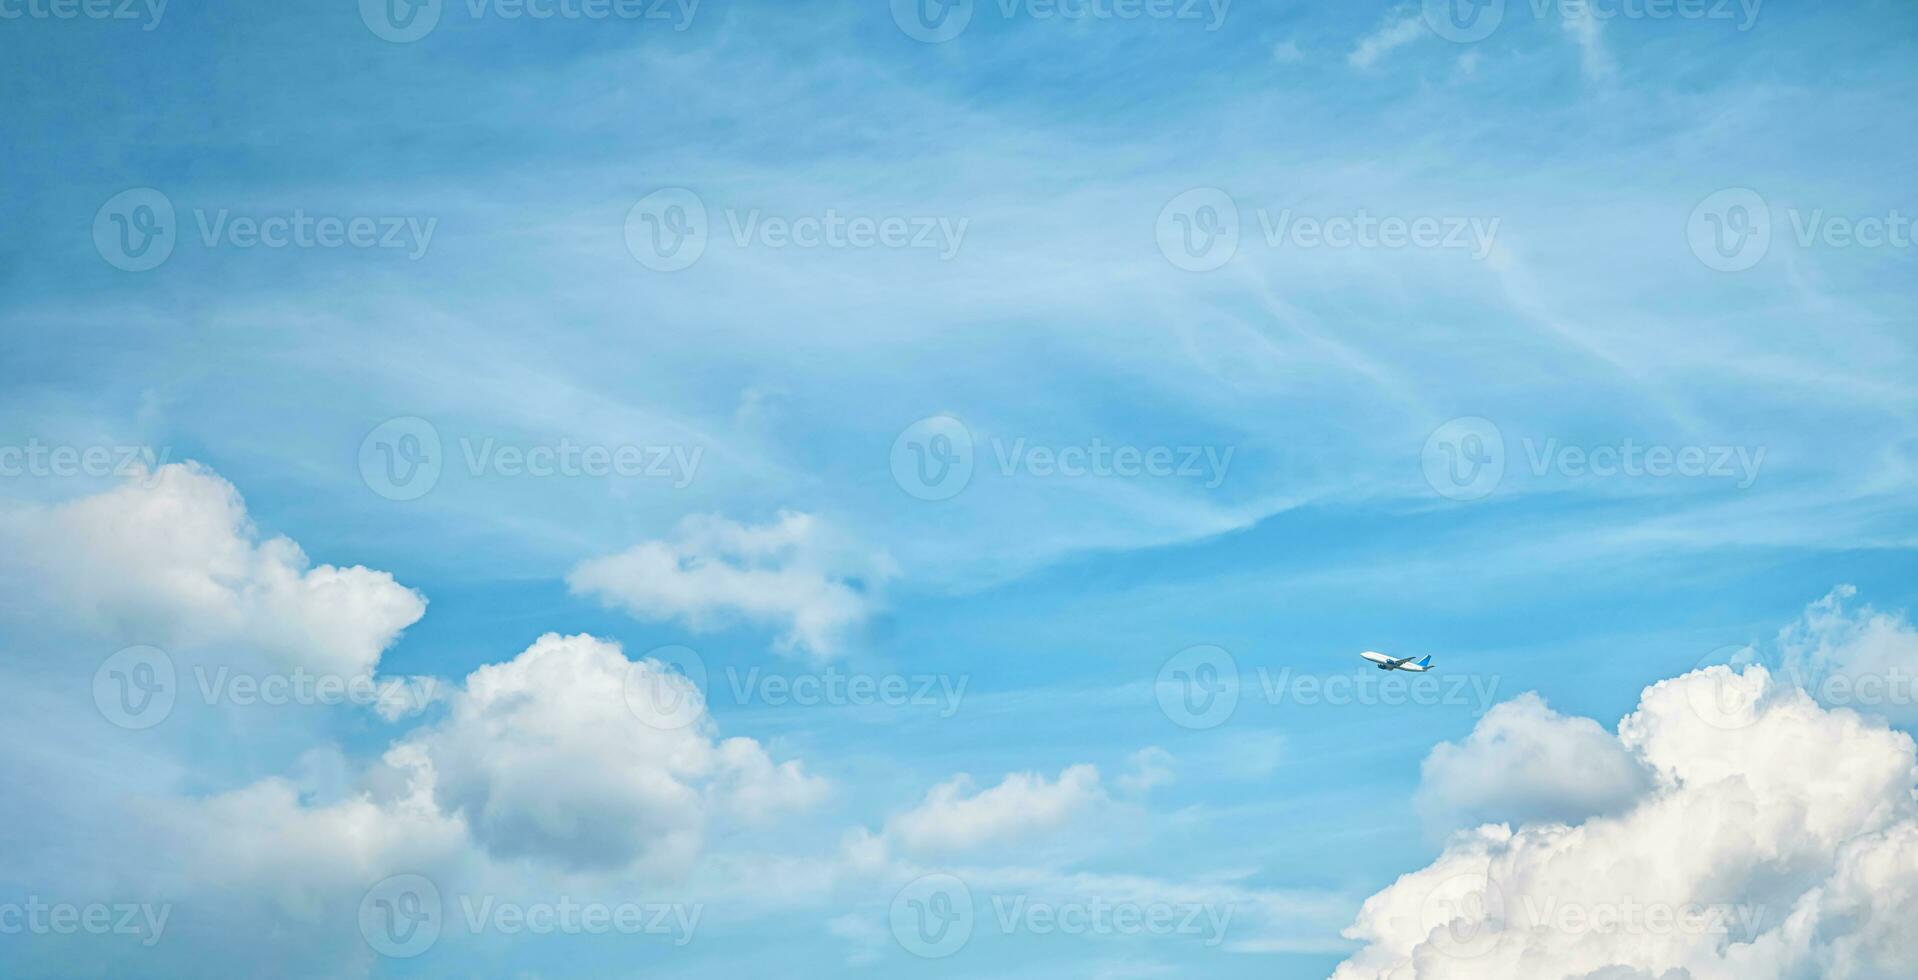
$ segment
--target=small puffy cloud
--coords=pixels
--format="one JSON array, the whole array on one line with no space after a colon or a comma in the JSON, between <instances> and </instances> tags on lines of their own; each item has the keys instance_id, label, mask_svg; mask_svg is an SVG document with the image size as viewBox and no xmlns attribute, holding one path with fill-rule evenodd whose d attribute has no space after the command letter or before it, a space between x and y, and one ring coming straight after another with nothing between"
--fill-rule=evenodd
<instances>
[{"instance_id":1,"label":"small puffy cloud","mask_svg":"<svg viewBox=\"0 0 1918 980\"><path fill-rule=\"evenodd\" d=\"M1462 743L1439 743L1424 761L1417 803L1422 815L1446 828L1486 822L1580 822L1591 816L1621 812L1652 786L1649 772L1603 727L1591 719L1559 715L1533 692L1491 708Z\"/></svg>"},{"instance_id":2,"label":"small puffy cloud","mask_svg":"<svg viewBox=\"0 0 1918 980\"><path fill-rule=\"evenodd\" d=\"M656 660L629 661L616 644L591 637L546 634L511 661L479 667L450 699L448 718L410 734L388 758L398 769L421 770L441 808L464 819L476 841L498 858L531 857L574 869L630 869L673 875L684 873L700 853L708 825L716 818L756 824L821 800L827 786L794 761L774 763L756 741L740 737L717 741L693 683Z\"/></svg>"},{"instance_id":3,"label":"small puffy cloud","mask_svg":"<svg viewBox=\"0 0 1918 980\"><path fill-rule=\"evenodd\" d=\"M1128 759L1129 768L1117 778L1116 782L1120 789L1128 793L1143 794L1158 786L1172 782L1175 777L1175 759L1168 751L1156 746L1151 746L1133 753Z\"/></svg>"},{"instance_id":4,"label":"small puffy cloud","mask_svg":"<svg viewBox=\"0 0 1918 980\"><path fill-rule=\"evenodd\" d=\"M1428 32L1417 7L1397 9L1391 16L1370 34L1361 39L1347 59L1350 66L1363 70L1371 68L1383 57L1398 48L1417 40Z\"/></svg>"},{"instance_id":5,"label":"small puffy cloud","mask_svg":"<svg viewBox=\"0 0 1918 980\"><path fill-rule=\"evenodd\" d=\"M567 578L573 593L592 597L646 620L679 619L695 629L708 629L735 617L782 630L778 646L825 658L838 652L847 634L865 622L877 606L872 590L891 575L891 564L882 557L863 556L842 545L812 515L784 512L772 524L752 526L711 515L684 519L669 539L643 542L623 552L581 563Z\"/></svg>"},{"instance_id":6,"label":"small puffy cloud","mask_svg":"<svg viewBox=\"0 0 1918 980\"><path fill-rule=\"evenodd\" d=\"M1811 977L1881 980L1910 976L1918 958L1918 933L1907 927L1918 915L1918 754L1910 737L1847 709L1828 709L1756 664L1739 673L1718 665L1651 686L1619 728L1618 745L1654 774L1654 786L1621 812L1572 826L1558 822L1484 826L1454 838L1437 860L1369 898L1345 935L1365 945L1335 971L1334 980L1445 980L1543 976L1640 980L1794 980Z\"/></svg>"},{"instance_id":7,"label":"small puffy cloud","mask_svg":"<svg viewBox=\"0 0 1918 980\"><path fill-rule=\"evenodd\" d=\"M176 649L230 646L257 652L281 664L349 678L372 674L384 649L423 614L426 600L387 573L362 567L312 566L298 545L283 536L261 540L235 487L205 468L192 464L171 464L99 494L59 504L0 503L0 577L44 607L122 642L151 643Z\"/></svg>"},{"instance_id":8,"label":"small puffy cloud","mask_svg":"<svg viewBox=\"0 0 1918 980\"><path fill-rule=\"evenodd\" d=\"M1007 841L1062 827L1088 808L1106 799L1096 767L1082 764L1065 768L1055 780L1038 773L1012 773L994 787L976 791L972 779L963 773L934 787L918 806L889 820L886 834L910 851L925 853L954 852Z\"/></svg>"}]
</instances>

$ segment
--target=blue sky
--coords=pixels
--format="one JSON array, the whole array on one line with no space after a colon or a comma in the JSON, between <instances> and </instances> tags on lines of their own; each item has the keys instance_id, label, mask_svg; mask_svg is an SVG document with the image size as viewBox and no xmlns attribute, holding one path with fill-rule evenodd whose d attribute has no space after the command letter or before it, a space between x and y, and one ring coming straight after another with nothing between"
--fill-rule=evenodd
<instances>
[{"instance_id":1,"label":"blue sky","mask_svg":"<svg viewBox=\"0 0 1918 980\"><path fill-rule=\"evenodd\" d=\"M169 904L173 926L151 947L108 936L0 935L8 975L191 975L222 954L243 971L322 976L1175 975L1326 977L1363 944L1341 934L1367 898L1440 854L1453 827L1421 808L1423 760L1522 692L1612 727L1651 685L1748 643L1763 648L1842 584L1858 617L1915 605L1914 158L1918 9L1897 0L1651 8L1503 3L1482 40L1440 37L1442 4L1099 6L964 3L955 37L915 40L909 3L565 6L660 15L511 17L512 5L447 0L412 41L372 0L129 8L130 20L55 17L46 4L0 0L0 124L11 179L0 186L0 443L6 541L0 777L0 900ZM693 649L707 676L700 758L729 738L807 773L798 783L713 762L690 855L578 863L597 815L624 841L635 804L580 772L663 749L604 731L488 747L482 666L515 663L546 633L599 636L634 661L667 644ZM184 704L151 730L108 725L88 688L109 654L144 643L174 663L270 672L346 649L383 677L435 678L444 697L398 720L355 706ZM420 873L453 896L698 905L694 940L447 931L423 956L387 957L353 925L364 896L390 875ZM1224 937L1001 930L988 896L1234 911ZM801 705L720 690L747 673L963 683L955 704ZM956 955L918 958L887 919L907 882L949 872L970 884L980 919ZM284 535L317 565L375 569L426 600L421 616L372 578L322 614L275 594L265 542ZM1186 728L1159 705L1169 660L1197 645L1229 652L1240 702L1223 723ZM1433 656L1439 693L1329 705L1267 688L1274 677L1369 684L1358 650ZM431 755L442 783L417 841L385 784L398 743ZM245 223L299 216L363 224L393 244L253 243ZM28 462L27 448L148 449L181 480ZM622 472L536 475L495 452L572 446L640 460ZM793 244L778 227L832 219L905 229L904 245ZM963 488L914 484L933 432L959 439L973 469ZM666 270L651 230L690 219L701 234L691 265ZM119 235L160 203L167 253L150 269ZM555 813L497 767L521 750L554 780ZM1135 453L1100 472L1059 474L1049 457L1101 447ZM429 484L381 482L415 454L407 437L439 443ZM292 787L290 813L232 801L261 785ZM1375 237L1338 246L1317 230L1369 225ZM1388 245L1391 224L1445 239Z\"/></svg>"}]
</instances>

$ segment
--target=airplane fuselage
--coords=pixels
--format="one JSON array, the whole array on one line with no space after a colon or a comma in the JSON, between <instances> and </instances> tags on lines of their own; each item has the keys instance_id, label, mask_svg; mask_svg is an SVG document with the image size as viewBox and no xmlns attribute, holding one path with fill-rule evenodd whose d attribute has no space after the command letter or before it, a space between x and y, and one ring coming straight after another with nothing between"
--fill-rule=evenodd
<instances>
[{"instance_id":1,"label":"airplane fuselage","mask_svg":"<svg viewBox=\"0 0 1918 980\"><path fill-rule=\"evenodd\" d=\"M1400 670L1414 672L1425 672L1432 668L1429 656L1416 661L1411 657L1396 658L1374 651L1364 651L1359 655L1364 659L1376 665L1379 670Z\"/></svg>"}]
</instances>

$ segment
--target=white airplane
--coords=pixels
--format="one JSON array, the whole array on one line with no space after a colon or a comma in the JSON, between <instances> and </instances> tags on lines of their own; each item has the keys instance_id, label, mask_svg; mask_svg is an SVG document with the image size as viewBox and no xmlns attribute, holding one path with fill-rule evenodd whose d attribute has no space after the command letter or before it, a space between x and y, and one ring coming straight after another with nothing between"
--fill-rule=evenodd
<instances>
[{"instance_id":1,"label":"white airplane","mask_svg":"<svg viewBox=\"0 0 1918 980\"><path fill-rule=\"evenodd\" d=\"M1416 661L1409 657L1394 658L1375 651L1366 651L1359 654L1362 658L1375 664L1381 670L1401 670L1415 672L1424 672L1432 669L1431 659L1429 655Z\"/></svg>"}]
</instances>

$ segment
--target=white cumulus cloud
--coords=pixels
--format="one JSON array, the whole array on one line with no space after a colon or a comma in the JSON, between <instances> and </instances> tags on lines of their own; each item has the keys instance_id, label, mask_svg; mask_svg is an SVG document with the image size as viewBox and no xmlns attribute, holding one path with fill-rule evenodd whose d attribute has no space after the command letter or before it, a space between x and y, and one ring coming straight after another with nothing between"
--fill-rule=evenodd
<instances>
[{"instance_id":1,"label":"white cumulus cloud","mask_svg":"<svg viewBox=\"0 0 1918 980\"><path fill-rule=\"evenodd\" d=\"M977 791L971 778L963 773L935 786L919 805L893 818L887 825L888 836L913 852L956 852L1059 828L1091 806L1106 799L1096 767L1082 763L1065 768L1055 780L1038 773L1011 773L995 786Z\"/></svg>"},{"instance_id":2,"label":"white cumulus cloud","mask_svg":"<svg viewBox=\"0 0 1918 980\"><path fill-rule=\"evenodd\" d=\"M734 617L782 630L778 645L824 658L837 654L847 634L865 622L876 608L874 589L892 573L887 559L859 554L839 543L813 515L784 512L770 525L747 525L715 516L695 516L682 521L669 539L643 542L617 554L586 561L573 570L567 580L574 594L591 596L645 620L680 619L695 629L707 629Z\"/></svg>"},{"instance_id":3,"label":"white cumulus cloud","mask_svg":"<svg viewBox=\"0 0 1918 980\"><path fill-rule=\"evenodd\" d=\"M124 643L148 643L176 649L231 646L262 654L278 663L346 677L372 674L383 651L424 614L426 600L387 573L358 566L311 565L301 548L287 537L260 538L235 487L212 472L195 464L170 464L96 495L58 504L0 503L0 578L34 601L39 613L69 618Z\"/></svg>"},{"instance_id":4,"label":"white cumulus cloud","mask_svg":"<svg viewBox=\"0 0 1918 980\"><path fill-rule=\"evenodd\" d=\"M1489 822L1580 821L1595 815L1614 813L1627 807L1651 787L1650 773L1602 726L1591 719L1559 715L1533 692L1491 708L1462 743L1439 743L1423 762L1418 804L1421 814L1447 828Z\"/></svg>"},{"instance_id":5,"label":"white cumulus cloud","mask_svg":"<svg viewBox=\"0 0 1918 980\"><path fill-rule=\"evenodd\" d=\"M1615 980L1890 980L1911 977L1918 960L1918 855L1918 757L1911 738L1855 711L1825 708L1755 664L1738 673L1719 665L1653 685L1619 727L1618 746L1653 773L1654 786L1621 812L1572 825L1557 822L1486 826L1455 837L1438 859L1368 899L1346 935L1365 946L1336 970L1334 980L1444 980L1557 977Z\"/></svg>"}]
</instances>

